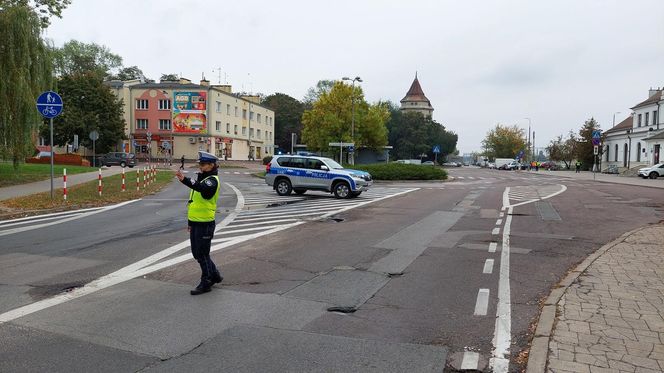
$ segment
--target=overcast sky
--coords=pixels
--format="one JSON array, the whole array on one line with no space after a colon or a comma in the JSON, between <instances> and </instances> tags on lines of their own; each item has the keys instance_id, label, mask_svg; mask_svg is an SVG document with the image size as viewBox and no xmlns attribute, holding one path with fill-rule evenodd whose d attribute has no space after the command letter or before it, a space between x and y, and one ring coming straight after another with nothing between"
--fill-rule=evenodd
<instances>
[{"instance_id":1,"label":"overcast sky","mask_svg":"<svg viewBox=\"0 0 664 373\"><path fill-rule=\"evenodd\" d=\"M149 78L156 79L163 73L176 73L197 82L203 72L207 79L217 84L218 74L212 70L221 66L223 76L236 92L243 90L267 94L282 92L301 100L308 89L322 79L339 79L344 76L360 76L367 101L390 100L396 103L403 98L417 71L422 88L434 107L433 118L459 135L458 149L463 153L479 150L486 133L498 123L528 127L528 116L536 133L536 146L544 146L554 137L571 129L577 130L587 118L596 117L604 131L611 127L614 112L617 123L630 113L629 108L647 98L648 88L664 86L664 0L591 0L523 1L514 0L436 1L319 1L113 0L74 0L61 19L54 19L46 34L58 46L71 39L102 44L123 57L125 66L138 65Z\"/></svg>"}]
</instances>

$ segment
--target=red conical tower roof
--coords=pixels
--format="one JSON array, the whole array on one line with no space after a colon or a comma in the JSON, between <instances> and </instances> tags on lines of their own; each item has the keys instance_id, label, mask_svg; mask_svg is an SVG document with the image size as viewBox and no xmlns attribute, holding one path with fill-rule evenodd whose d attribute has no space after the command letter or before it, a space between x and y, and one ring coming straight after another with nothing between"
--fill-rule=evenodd
<instances>
[{"instance_id":1,"label":"red conical tower roof","mask_svg":"<svg viewBox=\"0 0 664 373\"><path fill-rule=\"evenodd\" d=\"M430 102L424 93L417 77L417 72L415 78L412 84L405 97L400 102L409 101L427 101L430 105Z\"/></svg>"}]
</instances>

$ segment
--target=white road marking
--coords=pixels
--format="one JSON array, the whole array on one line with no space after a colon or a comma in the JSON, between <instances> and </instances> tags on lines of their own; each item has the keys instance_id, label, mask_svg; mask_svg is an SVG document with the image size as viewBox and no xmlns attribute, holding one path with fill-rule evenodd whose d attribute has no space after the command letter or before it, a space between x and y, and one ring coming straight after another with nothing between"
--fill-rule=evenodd
<instances>
[{"instance_id":1,"label":"white road marking","mask_svg":"<svg viewBox=\"0 0 664 373\"><path fill-rule=\"evenodd\" d=\"M479 289L476 302L474 314L476 316L485 316L487 313L489 297L489 289Z\"/></svg>"},{"instance_id":2,"label":"white road marking","mask_svg":"<svg viewBox=\"0 0 664 373\"><path fill-rule=\"evenodd\" d=\"M462 362L460 368L462 370L477 370L479 362L479 353L476 352L466 351L464 353Z\"/></svg>"},{"instance_id":3,"label":"white road marking","mask_svg":"<svg viewBox=\"0 0 664 373\"><path fill-rule=\"evenodd\" d=\"M492 274L494 262L494 259L486 259L483 270L484 275L485 274Z\"/></svg>"},{"instance_id":4,"label":"white road marking","mask_svg":"<svg viewBox=\"0 0 664 373\"><path fill-rule=\"evenodd\" d=\"M498 219L496 222L496 225L501 225L502 223L502 219Z\"/></svg>"},{"instance_id":5,"label":"white road marking","mask_svg":"<svg viewBox=\"0 0 664 373\"><path fill-rule=\"evenodd\" d=\"M0 324L61 304L118 284L188 260L193 260L190 253L185 254L160 262L164 258L168 257L189 246L189 240L186 240L112 273L101 277L79 288L76 288L69 292L59 294L51 298L44 299L0 314ZM305 223L303 220L294 223L282 225L269 229L255 233L232 238L228 240L220 238L221 243L211 246L211 252L219 251L250 240L294 227ZM381 200L405 194L420 189L418 188L411 188L392 194L354 204L322 215L323 218ZM235 211L231 212L224 220L217 225L216 231L228 226L243 208L244 200L240 191L231 184L225 183L237 193L237 202ZM119 207L122 203L113 207ZM130 201L123 204L134 202Z\"/></svg>"},{"instance_id":6,"label":"white road marking","mask_svg":"<svg viewBox=\"0 0 664 373\"><path fill-rule=\"evenodd\" d=\"M495 242L491 242L489 245L489 250L487 250L491 253L494 253L495 252L497 247L497 243Z\"/></svg>"},{"instance_id":7,"label":"white road marking","mask_svg":"<svg viewBox=\"0 0 664 373\"><path fill-rule=\"evenodd\" d=\"M60 212L56 213L45 214L27 217L0 221L0 226L8 226L5 224L10 223L26 221L35 221L39 219L50 217L55 217L59 216L64 215L79 213L102 209L105 207L93 207L95 208L90 208Z\"/></svg>"},{"instance_id":8,"label":"white road marking","mask_svg":"<svg viewBox=\"0 0 664 373\"><path fill-rule=\"evenodd\" d=\"M492 230L492 235L498 235L500 232L500 228L497 228L497 227Z\"/></svg>"},{"instance_id":9,"label":"white road marking","mask_svg":"<svg viewBox=\"0 0 664 373\"><path fill-rule=\"evenodd\" d=\"M0 236L3 236L16 233L38 229L78 219L96 214L102 212L114 209L140 200L141 199L137 199L124 202L114 205L105 207L101 209L94 210L84 213L69 217L64 218L64 219L41 224L33 225L10 229L0 232Z\"/></svg>"},{"instance_id":10,"label":"white road marking","mask_svg":"<svg viewBox=\"0 0 664 373\"><path fill-rule=\"evenodd\" d=\"M500 218L503 218L504 216L504 212L500 212L499 215Z\"/></svg>"}]
</instances>

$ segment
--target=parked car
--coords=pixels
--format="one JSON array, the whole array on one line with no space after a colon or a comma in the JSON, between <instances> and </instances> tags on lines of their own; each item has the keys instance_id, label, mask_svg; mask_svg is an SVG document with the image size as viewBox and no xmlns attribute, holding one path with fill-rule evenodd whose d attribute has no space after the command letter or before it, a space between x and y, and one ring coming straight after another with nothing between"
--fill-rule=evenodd
<instances>
[{"instance_id":1,"label":"parked car","mask_svg":"<svg viewBox=\"0 0 664 373\"><path fill-rule=\"evenodd\" d=\"M460 167L458 166L460 165L455 162L445 162L444 164L443 162L443 167Z\"/></svg>"},{"instance_id":2,"label":"parked car","mask_svg":"<svg viewBox=\"0 0 664 373\"><path fill-rule=\"evenodd\" d=\"M272 187L281 196L290 195L292 191L299 195L303 194L308 190L319 190L333 193L336 198L353 198L358 196L372 185L373 181L371 176L368 172L344 168L337 162L329 158L312 156L283 155L274 157L266 167L265 182Z\"/></svg>"},{"instance_id":3,"label":"parked car","mask_svg":"<svg viewBox=\"0 0 664 373\"><path fill-rule=\"evenodd\" d=\"M131 168L136 165L136 157L134 153L115 152L111 152L106 154L100 158L100 164L109 167L113 165L118 165L122 167L126 167L127 166Z\"/></svg>"},{"instance_id":4,"label":"parked car","mask_svg":"<svg viewBox=\"0 0 664 373\"><path fill-rule=\"evenodd\" d=\"M435 166L433 165L435 165L433 161L426 161L421 163L423 165Z\"/></svg>"},{"instance_id":5,"label":"parked car","mask_svg":"<svg viewBox=\"0 0 664 373\"><path fill-rule=\"evenodd\" d=\"M646 178L655 179L660 176L664 176L664 163L660 163L653 166L639 169L638 174L641 177L645 179Z\"/></svg>"},{"instance_id":6,"label":"parked car","mask_svg":"<svg viewBox=\"0 0 664 373\"><path fill-rule=\"evenodd\" d=\"M488 168L491 169L496 169L496 164L492 162L488 162L487 165Z\"/></svg>"},{"instance_id":7,"label":"parked car","mask_svg":"<svg viewBox=\"0 0 664 373\"><path fill-rule=\"evenodd\" d=\"M51 156L51 152L45 151L41 151L34 157L38 159L41 158L50 158Z\"/></svg>"}]
</instances>

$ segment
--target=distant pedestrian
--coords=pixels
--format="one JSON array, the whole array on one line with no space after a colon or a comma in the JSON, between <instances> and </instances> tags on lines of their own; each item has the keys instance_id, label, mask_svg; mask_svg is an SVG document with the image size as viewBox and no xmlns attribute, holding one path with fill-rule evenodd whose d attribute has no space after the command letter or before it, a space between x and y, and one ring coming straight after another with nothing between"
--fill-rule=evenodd
<instances>
[{"instance_id":1,"label":"distant pedestrian","mask_svg":"<svg viewBox=\"0 0 664 373\"><path fill-rule=\"evenodd\" d=\"M535 162L535 170L538 171L540 166L540 162Z\"/></svg>"},{"instance_id":2,"label":"distant pedestrian","mask_svg":"<svg viewBox=\"0 0 664 373\"><path fill-rule=\"evenodd\" d=\"M184 169L185 157L186 156L182 155L181 160L181 164L180 168L181 170Z\"/></svg>"},{"instance_id":3,"label":"distant pedestrian","mask_svg":"<svg viewBox=\"0 0 664 373\"><path fill-rule=\"evenodd\" d=\"M210 256L211 243L215 229L215 215L220 189L220 181L218 175L217 157L207 152L199 151L199 166L201 171L198 175L196 182L184 176L179 169L176 173L176 177L185 185L191 188L188 204L188 227L192 254L199 264L201 269L201 279L199 285L194 289L190 291L190 295L197 295L209 292L215 283L220 283L224 279Z\"/></svg>"},{"instance_id":4,"label":"distant pedestrian","mask_svg":"<svg viewBox=\"0 0 664 373\"><path fill-rule=\"evenodd\" d=\"M577 161L575 165L576 167L576 173L580 173L581 162L579 161Z\"/></svg>"}]
</instances>

